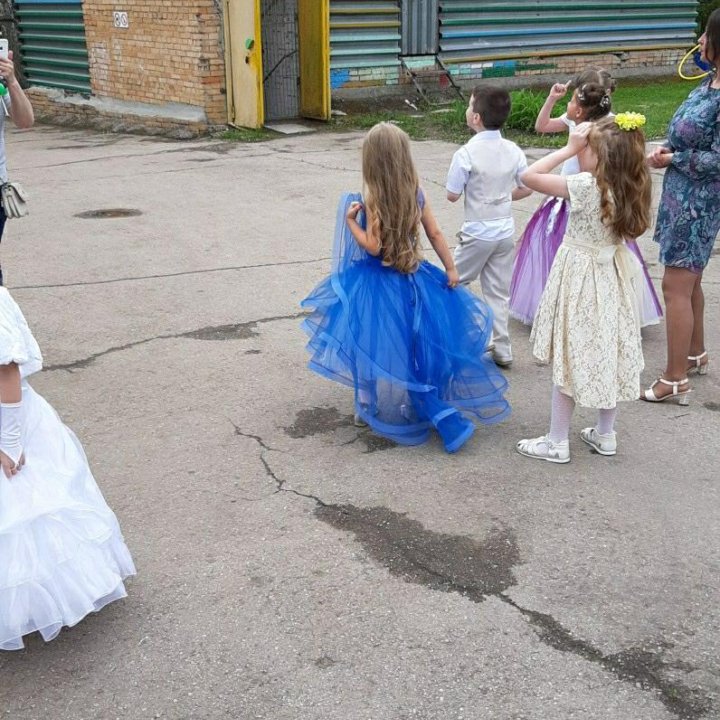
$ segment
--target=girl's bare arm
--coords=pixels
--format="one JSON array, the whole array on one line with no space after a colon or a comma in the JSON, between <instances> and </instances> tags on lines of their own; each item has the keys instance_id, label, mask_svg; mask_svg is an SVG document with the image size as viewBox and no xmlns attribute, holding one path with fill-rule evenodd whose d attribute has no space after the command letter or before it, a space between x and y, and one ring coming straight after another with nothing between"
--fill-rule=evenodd
<instances>
[{"instance_id":1,"label":"girl's bare arm","mask_svg":"<svg viewBox=\"0 0 720 720\"><path fill-rule=\"evenodd\" d=\"M446 240L426 199L422 212L421 222L428 238L434 250L442 262L448 276L448 283L450 287L454 287L459 283L459 279L452 254Z\"/></svg>"}]
</instances>

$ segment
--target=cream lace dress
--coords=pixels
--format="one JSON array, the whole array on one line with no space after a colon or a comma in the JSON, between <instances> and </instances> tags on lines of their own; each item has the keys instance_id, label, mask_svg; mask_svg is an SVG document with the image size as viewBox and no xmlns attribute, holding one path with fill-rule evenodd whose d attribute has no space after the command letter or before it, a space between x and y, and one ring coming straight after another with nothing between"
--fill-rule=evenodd
<instances>
[{"instance_id":1,"label":"cream lace dress","mask_svg":"<svg viewBox=\"0 0 720 720\"><path fill-rule=\"evenodd\" d=\"M602 222L600 212L600 194L594 177L589 172L567 177L570 200L570 216L565 236L553 263L532 330L533 353L540 362L552 364L553 382L582 406L593 408L613 408L617 402L635 400L640 397L640 374L644 366L635 285L641 281L639 264L624 243L615 244L612 235Z\"/></svg>"}]
</instances>

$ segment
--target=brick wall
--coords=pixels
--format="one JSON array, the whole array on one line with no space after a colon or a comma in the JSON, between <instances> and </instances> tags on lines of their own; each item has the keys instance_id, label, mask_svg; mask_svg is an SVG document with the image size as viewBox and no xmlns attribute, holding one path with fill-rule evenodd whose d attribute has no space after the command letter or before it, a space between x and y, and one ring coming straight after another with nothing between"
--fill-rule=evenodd
<instances>
[{"instance_id":1,"label":"brick wall","mask_svg":"<svg viewBox=\"0 0 720 720\"><path fill-rule=\"evenodd\" d=\"M222 22L219 0L84 0L83 7L93 97L83 104L76 97L70 102L61 94L33 88L31 94L40 116L62 122L87 121L93 125L116 122L131 129L152 131L171 126L189 128L194 134L199 128L227 124ZM128 12L128 28L113 27L113 11ZM113 110L111 103L101 107L93 100L114 100L119 107ZM133 104L138 104L137 118L133 111ZM155 117L152 112L154 105L159 109Z\"/></svg>"},{"instance_id":2,"label":"brick wall","mask_svg":"<svg viewBox=\"0 0 720 720\"><path fill-rule=\"evenodd\" d=\"M93 93L99 96L149 103L182 103L204 108L210 123L226 122L225 80L220 7L210 0L85 0L83 5ZM128 12L129 28L113 28L113 12L118 10Z\"/></svg>"}]
</instances>

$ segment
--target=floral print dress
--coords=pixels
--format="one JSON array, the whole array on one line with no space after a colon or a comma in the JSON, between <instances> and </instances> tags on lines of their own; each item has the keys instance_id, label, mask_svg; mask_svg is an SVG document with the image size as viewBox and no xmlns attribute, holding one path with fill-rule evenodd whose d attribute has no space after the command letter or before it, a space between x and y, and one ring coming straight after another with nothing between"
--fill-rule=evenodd
<instances>
[{"instance_id":1,"label":"floral print dress","mask_svg":"<svg viewBox=\"0 0 720 720\"><path fill-rule=\"evenodd\" d=\"M666 266L684 268L700 274L707 264L720 226L720 90L711 87L712 75L703 84L691 92L675 113L668 130L668 145L674 152L671 164L665 173L654 238L660 245L660 262Z\"/></svg>"}]
</instances>

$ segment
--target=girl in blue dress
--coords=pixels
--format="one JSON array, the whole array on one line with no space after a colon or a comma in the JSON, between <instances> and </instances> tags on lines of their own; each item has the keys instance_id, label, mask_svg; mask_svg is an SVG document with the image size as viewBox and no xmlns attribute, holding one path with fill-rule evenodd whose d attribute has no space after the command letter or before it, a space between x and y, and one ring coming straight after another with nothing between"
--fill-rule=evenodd
<instances>
[{"instance_id":1,"label":"girl in blue dress","mask_svg":"<svg viewBox=\"0 0 720 720\"><path fill-rule=\"evenodd\" d=\"M314 309L302 325L309 336L310 368L321 375L354 388L356 419L370 426L373 431L400 444L413 445L426 442L433 427L439 432L447 452L455 452L472 436L476 422L491 423L505 419L510 407L503 395L508 383L486 353L492 326L492 314L486 304L458 284L458 277L448 245L420 188L407 134L394 125L382 122L371 129L364 140L362 155L364 196L347 194L341 198L335 234L332 271L301 304ZM447 272L422 259L419 229L420 224Z\"/></svg>"}]
</instances>

